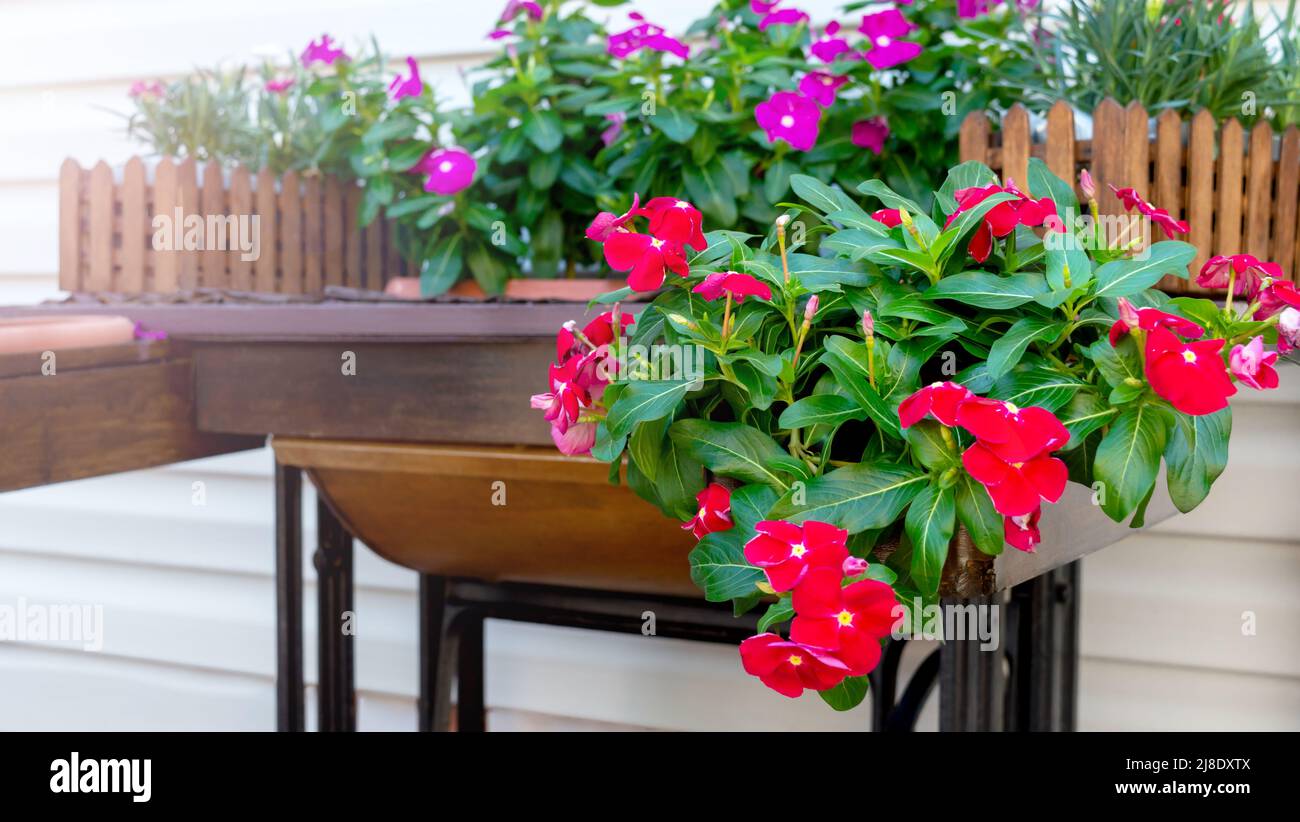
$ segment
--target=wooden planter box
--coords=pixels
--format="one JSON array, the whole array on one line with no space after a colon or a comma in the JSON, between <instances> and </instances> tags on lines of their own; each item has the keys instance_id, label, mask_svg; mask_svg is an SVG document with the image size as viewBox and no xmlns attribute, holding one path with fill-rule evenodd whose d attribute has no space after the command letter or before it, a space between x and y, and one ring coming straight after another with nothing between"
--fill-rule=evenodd
<instances>
[{"instance_id":1,"label":"wooden planter box","mask_svg":"<svg viewBox=\"0 0 1300 822\"><path fill-rule=\"evenodd\" d=\"M169 294L203 288L283 294L319 295L329 285L381 291L389 278L413 273L394 245L394 227L380 219L363 228L356 223L361 187L335 179L287 173L278 178L266 170L255 175L242 167L225 170L215 161L199 167L192 158L179 162L165 158L154 163L134 157L116 171L102 161L86 171L71 159L65 161L60 172L59 288L75 292L139 294ZM256 260L244 261L239 250L154 250L154 215L174 216L178 207L183 215L214 216L258 216L261 252Z\"/></svg>"},{"instance_id":2,"label":"wooden planter box","mask_svg":"<svg viewBox=\"0 0 1300 822\"><path fill-rule=\"evenodd\" d=\"M1247 133L1236 119L1217 124L1206 110L1187 120L1168 110L1153 120L1139 103L1124 107L1107 99L1093 111L1091 139L1076 139L1075 111L1060 101L1047 114L1044 130L1035 134L1027 110L1016 104L1002 119L998 130L982 111L968 115L960 129L960 158L979 161L1024 187L1030 157L1041 158L1058 177L1077 185L1079 171L1088 167L1095 181L1102 214L1123 214L1123 206L1106 186L1134 187L1140 195L1191 225L1186 239L1199 249L1192 268L1193 276L1209 256L1245 253L1278 263L1289 278L1294 281L1300 252L1300 131L1293 125L1277 136L1266 122L1258 124ZM1204 293L1195 283L1170 276L1160 282L1165 291Z\"/></svg>"}]
</instances>

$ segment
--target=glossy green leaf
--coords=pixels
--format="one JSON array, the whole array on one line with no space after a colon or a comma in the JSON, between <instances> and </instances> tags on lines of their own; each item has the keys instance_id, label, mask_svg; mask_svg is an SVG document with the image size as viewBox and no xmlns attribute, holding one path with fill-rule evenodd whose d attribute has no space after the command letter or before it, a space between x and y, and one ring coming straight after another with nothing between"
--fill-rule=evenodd
<instances>
[{"instance_id":1,"label":"glossy green leaf","mask_svg":"<svg viewBox=\"0 0 1300 822\"><path fill-rule=\"evenodd\" d=\"M942 569L954 531L956 510L954 489L927 483L912 501L907 513L904 526L912 546L911 577L924 594L937 592L942 573Z\"/></svg>"},{"instance_id":2,"label":"glossy green leaf","mask_svg":"<svg viewBox=\"0 0 1300 822\"><path fill-rule=\"evenodd\" d=\"M606 421L612 435L619 436L629 434L636 423L663 418L672 412L690 390L694 383L687 381L668 381L638 380L629 383L619 398L610 409Z\"/></svg>"},{"instance_id":3,"label":"glossy green leaf","mask_svg":"<svg viewBox=\"0 0 1300 822\"><path fill-rule=\"evenodd\" d=\"M741 423L722 423L696 419L684 419L676 422L669 428L669 435L688 454L716 473L748 482L764 483L784 492L790 485L781 475L782 469L771 467L790 459L790 455L779 447L768 435Z\"/></svg>"},{"instance_id":4,"label":"glossy green leaf","mask_svg":"<svg viewBox=\"0 0 1300 822\"><path fill-rule=\"evenodd\" d=\"M765 581L765 573L745 561L741 536L734 529L707 534L689 554L691 580L704 592L706 600L713 602L725 602L737 597L749 595L754 591L757 583Z\"/></svg>"},{"instance_id":5,"label":"glossy green leaf","mask_svg":"<svg viewBox=\"0 0 1300 822\"><path fill-rule=\"evenodd\" d=\"M1024 304L1047 292L1048 288L1044 275L1029 272L1006 276L980 271L970 271L946 277L923 293L927 299L947 299L982 308L1000 309L1013 308Z\"/></svg>"},{"instance_id":6,"label":"glossy green leaf","mask_svg":"<svg viewBox=\"0 0 1300 822\"><path fill-rule=\"evenodd\" d=\"M1188 267L1196 256L1195 246L1179 241L1163 241L1154 244L1139 258L1112 261L1099 267L1095 274L1094 292L1097 296L1116 297L1132 295L1150 288L1165 275L1188 277Z\"/></svg>"},{"instance_id":7,"label":"glossy green leaf","mask_svg":"<svg viewBox=\"0 0 1300 822\"><path fill-rule=\"evenodd\" d=\"M1099 446L1094 463L1094 477L1104 485L1102 492L1104 496L1103 511L1115 521L1121 522L1135 511L1156 480L1168 433L1169 421L1165 410L1148 402L1122 409Z\"/></svg>"},{"instance_id":8,"label":"glossy green leaf","mask_svg":"<svg viewBox=\"0 0 1300 822\"><path fill-rule=\"evenodd\" d=\"M904 508L928 482L928 476L915 467L883 462L847 465L807 481L802 488L796 487L784 495L770 511L770 518L801 522L815 520L831 523L854 533L873 528L882 528L894 523Z\"/></svg>"},{"instance_id":9,"label":"glossy green leaf","mask_svg":"<svg viewBox=\"0 0 1300 822\"><path fill-rule=\"evenodd\" d=\"M1164 454L1167 465L1167 479L1170 495L1176 507L1184 513L1191 511L1205 499L1214 483L1226 466L1228 458L1228 446L1232 424L1232 412L1230 407L1208 415L1198 416L1177 415Z\"/></svg>"},{"instance_id":10,"label":"glossy green leaf","mask_svg":"<svg viewBox=\"0 0 1300 822\"><path fill-rule=\"evenodd\" d=\"M956 508L959 521L969 534L977 548L983 553L996 556L1002 552L1004 545L1004 518L996 510L986 488L963 470L954 486Z\"/></svg>"}]
</instances>

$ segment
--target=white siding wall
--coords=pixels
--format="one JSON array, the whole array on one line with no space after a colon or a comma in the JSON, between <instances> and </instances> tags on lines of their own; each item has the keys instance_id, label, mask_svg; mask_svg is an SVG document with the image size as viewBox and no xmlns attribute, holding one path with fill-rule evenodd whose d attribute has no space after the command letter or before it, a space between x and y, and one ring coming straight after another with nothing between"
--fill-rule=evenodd
<instances>
[{"instance_id":1,"label":"white siding wall","mask_svg":"<svg viewBox=\"0 0 1300 822\"><path fill-rule=\"evenodd\" d=\"M0 496L0 604L85 602L104 606L104 650L90 653L51 642L0 643L0 729L272 728L274 664L270 456L261 451ZM1300 437L1300 373L1272 397L1247 396L1239 403L1231 467L1203 509L1100 553L1085 562L1081 726L1087 728L1300 728L1300 510L1292 481ZM324 30L351 42L372 32L391 54L417 53L443 96L464 98L456 70L479 60L499 2L464 5L443 0L181 3L165 0L0 2L0 48L10 68L0 80L0 280L0 305L34 301L56 295L56 174L61 159L122 161L136 150L121 135L119 112L130 81L258 54L294 51ZM492 622L489 627L488 694L493 728L864 728L869 720L863 709L836 716L814 698L790 703L741 674L734 648ZM363 729L411 729L417 684L415 575L357 549L358 675ZM671 30L687 23L706 0L658 0L652 13ZM835 3L818 0L801 4L825 19ZM1245 611L1255 612L1257 635L1242 636ZM206 486L206 506L191 504L195 481ZM306 665L313 679L313 637L308 637ZM933 703L921 724L934 727Z\"/></svg>"}]
</instances>

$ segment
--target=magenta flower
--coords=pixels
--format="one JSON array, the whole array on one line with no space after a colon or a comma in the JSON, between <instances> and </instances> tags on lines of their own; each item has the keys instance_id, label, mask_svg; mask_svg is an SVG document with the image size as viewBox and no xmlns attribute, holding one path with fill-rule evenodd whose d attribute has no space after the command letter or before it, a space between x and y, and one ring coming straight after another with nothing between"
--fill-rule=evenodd
<instances>
[{"instance_id":1,"label":"magenta flower","mask_svg":"<svg viewBox=\"0 0 1300 822\"><path fill-rule=\"evenodd\" d=\"M884 144L890 132L886 119L882 116L877 116L853 123L851 130L851 142L856 146L867 149L878 155L883 152Z\"/></svg>"},{"instance_id":2,"label":"magenta flower","mask_svg":"<svg viewBox=\"0 0 1300 822\"><path fill-rule=\"evenodd\" d=\"M616 215L610 212L599 212L587 229L586 234L587 238L596 242L604 243L612 233L618 230L635 217L639 207L639 194L634 194L634 198L630 209L622 215Z\"/></svg>"},{"instance_id":3,"label":"magenta flower","mask_svg":"<svg viewBox=\"0 0 1300 822\"><path fill-rule=\"evenodd\" d=\"M459 148L440 148L429 153L420 161L419 170L428 175L424 188L426 191L445 196L454 194L468 187L472 182L477 169L477 163L470 154Z\"/></svg>"},{"instance_id":4,"label":"magenta flower","mask_svg":"<svg viewBox=\"0 0 1300 822\"><path fill-rule=\"evenodd\" d=\"M957 0L957 6L959 18L966 19L971 19L987 13L995 6L999 4L1002 0ZM1035 3L1030 3L1027 7L1032 7Z\"/></svg>"},{"instance_id":5,"label":"magenta flower","mask_svg":"<svg viewBox=\"0 0 1300 822\"><path fill-rule=\"evenodd\" d=\"M136 81L131 84L128 94L131 98L152 97L163 97L165 89L160 81Z\"/></svg>"},{"instance_id":6,"label":"magenta flower","mask_svg":"<svg viewBox=\"0 0 1300 822\"><path fill-rule=\"evenodd\" d=\"M847 40L837 35L840 30L840 23L832 21L825 26L823 38L812 43L810 50L815 57L825 63L832 63L839 56L852 51Z\"/></svg>"},{"instance_id":7,"label":"magenta flower","mask_svg":"<svg viewBox=\"0 0 1300 822\"><path fill-rule=\"evenodd\" d=\"M779 4L780 0L751 0L750 5L751 11L756 14L766 14L772 10L775 6Z\"/></svg>"},{"instance_id":8,"label":"magenta flower","mask_svg":"<svg viewBox=\"0 0 1300 822\"><path fill-rule=\"evenodd\" d=\"M270 93L282 94L295 84L294 78L280 78L282 79L268 80L264 86L264 90Z\"/></svg>"},{"instance_id":9,"label":"magenta flower","mask_svg":"<svg viewBox=\"0 0 1300 822\"><path fill-rule=\"evenodd\" d=\"M758 27L762 32L772 25L795 25L809 21L809 16L803 11L793 8L788 8L768 12L760 22Z\"/></svg>"},{"instance_id":10,"label":"magenta flower","mask_svg":"<svg viewBox=\"0 0 1300 822\"><path fill-rule=\"evenodd\" d=\"M635 20L642 21L632 28L623 32L609 35L607 46L607 53L616 58L625 58L643 49L673 54L685 60L689 55L689 48L680 41L667 35L662 27L644 21L640 14L629 15Z\"/></svg>"},{"instance_id":11,"label":"magenta flower","mask_svg":"<svg viewBox=\"0 0 1300 822\"><path fill-rule=\"evenodd\" d=\"M605 115L605 119L611 124L602 131L601 136L602 141L605 146L611 145L618 137L621 132L626 121L626 115L622 112L614 112Z\"/></svg>"},{"instance_id":12,"label":"magenta flower","mask_svg":"<svg viewBox=\"0 0 1300 822\"><path fill-rule=\"evenodd\" d=\"M531 0L508 0L499 20L502 23L515 19L522 11L533 20L540 20L544 14L540 4Z\"/></svg>"},{"instance_id":13,"label":"magenta flower","mask_svg":"<svg viewBox=\"0 0 1300 822\"><path fill-rule=\"evenodd\" d=\"M883 70L913 59L923 51L919 44L898 39L909 33L914 27L896 8L880 12L864 16L859 31L869 39L870 47L865 56L874 68Z\"/></svg>"},{"instance_id":14,"label":"magenta flower","mask_svg":"<svg viewBox=\"0 0 1300 822\"><path fill-rule=\"evenodd\" d=\"M405 97L419 97L423 90L423 85L416 60L408 56L406 61L410 71L409 77L404 77L400 74L394 77L389 87L393 100L399 100Z\"/></svg>"},{"instance_id":15,"label":"magenta flower","mask_svg":"<svg viewBox=\"0 0 1300 822\"><path fill-rule=\"evenodd\" d=\"M829 107L834 103L838 89L848 82L848 76L838 76L823 72L812 72L804 76L801 80L798 87L800 93L809 98L824 108Z\"/></svg>"},{"instance_id":16,"label":"magenta flower","mask_svg":"<svg viewBox=\"0 0 1300 822\"><path fill-rule=\"evenodd\" d=\"M1281 354L1285 354L1300 346L1300 311L1292 307L1285 307L1278 316L1278 330L1277 351Z\"/></svg>"},{"instance_id":17,"label":"magenta flower","mask_svg":"<svg viewBox=\"0 0 1300 822\"><path fill-rule=\"evenodd\" d=\"M560 452L567 456L584 456L589 454L596 441L597 424L592 422L572 424L562 431L557 426L552 425L551 433L553 441Z\"/></svg>"},{"instance_id":18,"label":"magenta flower","mask_svg":"<svg viewBox=\"0 0 1300 822\"><path fill-rule=\"evenodd\" d=\"M1265 353L1261 336L1256 336L1246 345L1237 345L1231 350L1229 361L1231 373L1243 383L1257 390L1277 389L1279 382L1278 375L1274 367L1280 355L1275 351Z\"/></svg>"},{"instance_id":19,"label":"magenta flower","mask_svg":"<svg viewBox=\"0 0 1300 822\"><path fill-rule=\"evenodd\" d=\"M772 297L770 287L752 276L731 271L711 273L693 289L693 293L699 293L707 301L714 301L721 298L725 293L730 294L736 303L742 303L747 296L753 296L770 301Z\"/></svg>"},{"instance_id":20,"label":"magenta flower","mask_svg":"<svg viewBox=\"0 0 1300 822\"><path fill-rule=\"evenodd\" d=\"M349 60L342 48L336 48L331 37L324 33L318 41L311 41L300 56L303 66L308 67L315 63L319 62L331 65L338 59Z\"/></svg>"},{"instance_id":21,"label":"magenta flower","mask_svg":"<svg viewBox=\"0 0 1300 822\"><path fill-rule=\"evenodd\" d=\"M758 124L766 133L771 142L781 138L799 151L810 151L815 145L818 137L821 109L815 102L795 92L782 91L776 93L768 100L755 106L755 117Z\"/></svg>"}]
</instances>

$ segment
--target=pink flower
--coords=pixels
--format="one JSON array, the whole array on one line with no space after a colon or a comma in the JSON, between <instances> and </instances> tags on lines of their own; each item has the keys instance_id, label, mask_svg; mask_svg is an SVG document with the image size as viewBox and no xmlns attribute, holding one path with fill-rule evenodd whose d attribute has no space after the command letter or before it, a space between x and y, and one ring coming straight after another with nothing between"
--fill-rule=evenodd
<instances>
[{"instance_id":1,"label":"pink flower","mask_svg":"<svg viewBox=\"0 0 1300 822\"><path fill-rule=\"evenodd\" d=\"M1080 189L1088 200L1094 200L1096 193L1095 184L1087 168L1080 171L1079 180Z\"/></svg>"},{"instance_id":2,"label":"pink flower","mask_svg":"<svg viewBox=\"0 0 1300 822\"><path fill-rule=\"evenodd\" d=\"M958 16L963 19L971 19L982 15L986 13L994 6L1001 2L1001 0L957 0Z\"/></svg>"},{"instance_id":3,"label":"pink flower","mask_svg":"<svg viewBox=\"0 0 1300 822\"><path fill-rule=\"evenodd\" d=\"M408 56L406 60L410 73L409 77L404 77L400 74L396 75L390 84L389 89L393 100L399 100L405 97L417 97L421 95L423 90L423 85L416 60Z\"/></svg>"},{"instance_id":4,"label":"pink flower","mask_svg":"<svg viewBox=\"0 0 1300 822\"><path fill-rule=\"evenodd\" d=\"M917 423L927 415L931 415L942 424L950 427L957 424L957 414L959 406L974 395L964 386L951 382L935 382L912 394L901 402L897 411L902 427L909 427Z\"/></svg>"},{"instance_id":5,"label":"pink flower","mask_svg":"<svg viewBox=\"0 0 1300 822\"><path fill-rule=\"evenodd\" d=\"M1017 549L1031 554L1041 541L1041 534L1038 527L1042 512L1040 505L1031 513L1027 515L1005 517L1004 526L1004 540Z\"/></svg>"},{"instance_id":6,"label":"pink flower","mask_svg":"<svg viewBox=\"0 0 1300 822\"><path fill-rule=\"evenodd\" d=\"M680 41L667 35L662 27L646 22L642 22L626 31L608 36L607 53L616 58L625 58L643 49L673 54L685 60L689 55L689 48ZM640 15L632 15L634 20L641 20Z\"/></svg>"},{"instance_id":7,"label":"pink flower","mask_svg":"<svg viewBox=\"0 0 1300 822\"><path fill-rule=\"evenodd\" d=\"M1278 375L1274 367L1279 356L1276 351L1265 353L1261 336L1255 336L1247 345L1235 345L1230 354L1229 362L1231 372L1243 383L1257 390L1276 389L1279 383Z\"/></svg>"},{"instance_id":8,"label":"pink flower","mask_svg":"<svg viewBox=\"0 0 1300 822\"><path fill-rule=\"evenodd\" d=\"M820 567L839 569L849 555L846 546L847 532L827 523L809 520L801 526L781 520L765 520L754 526L757 534L744 545L744 555L747 561L765 571L772 589L778 593L790 590L798 584L809 570Z\"/></svg>"},{"instance_id":9,"label":"pink flower","mask_svg":"<svg viewBox=\"0 0 1300 822\"><path fill-rule=\"evenodd\" d=\"M851 142L856 146L867 149L878 155L883 152L884 144L890 132L885 116L876 116L853 123L851 129Z\"/></svg>"},{"instance_id":10,"label":"pink flower","mask_svg":"<svg viewBox=\"0 0 1300 822\"><path fill-rule=\"evenodd\" d=\"M597 423L586 422L572 425L562 432L553 424L551 431L553 441L560 452L568 456L581 456L589 454L595 442Z\"/></svg>"},{"instance_id":11,"label":"pink flower","mask_svg":"<svg viewBox=\"0 0 1300 822\"><path fill-rule=\"evenodd\" d=\"M1254 320L1265 320L1279 313L1286 307L1300 308L1300 294L1293 283L1282 279L1266 279L1257 296L1259 307L1254 316Z\"/></svg>"},{"instance_id":12,"label":"pink flower","mask_svg":"<svg viewBox=\"0 0 1300 822\"><path fill-rule=\"evenodd\" d=\"M768 285L749 275L730 271L710 273L693 291L702 295L706 301L714 301L722 297L724 292L729 293L737 303L743 302L746 296L754 296L771 301L772 295Z\"/></svg>"},{"instance_id":13,"label":"pink flower","mask_svg":"<svg viewBox=\"0 0 1300 822\"><path fill-rule=\"evenodd\" d=\"M512 20L522 12L533 20L540 20L544 14L540 4L531 0L508 0L506 5L499 19L502 23Z\"/></svg>"},{"instance_id":14,"label":"pink flower","mask_svg":"<svg viewBox=\"0 0 1300 822\"><path fill-rule=\"evenodd\" d=\"M331 65L338 59L348 60L349 59L342 49L334 47L332 38L324 33L318 41L311 41L301 55L302 66L310 66L315 63L319 62Z\"/></svg>"},{"instance_id":15,"label":"pink flower","mask_svg":"<svg viewBox=\"0 0 1300 822\"><path fill-rule=\"evenodd\" d=\"M813 72L805 75L801 80L798 86L799 92L825 108L831 106L835 100L837 90L849 81L847 76L837 76L824 72Z\"/></svg>"},{"instance_id":16,"label":"pink flower","mask_svg":"<svg viewBox=\"0 0 1300 822\"><path fill-rule=\"evenodd\" d=\"M1300 311L1292 307L1286 307L1280 314L1278 320L1278 330L1277 351L1282 355L1300 346Z\"/></svg>"},{"instance_id":17,"label":"pink flower","mask_svg":"<svg viewBox=\"0 0 1300 822\"><path fill-rule=\"evenodd\" d=\"M278 94L282 94L294 85L294 78L282 78L274 80L268 80L264 86L265 91Z\"/></svg>"},{"instance_id":18,"label":"pink flower","mask_svg":"<svg viewBox=\"0 0 1300 822\"><path fill-rule=\"evenodd\" d=\"M636 216L639 205L639 195L634 194L634 198L630 209L622 215L616 215L610 212L599 212L586 231L587 238L594 241L604 243L612 233L618 230Z\"/></svg>"},{"instance_id":19,"label":"pink flower","mask_svg":"<svg viewBox=\"0 0 1300 822\"><path fill-rule=\"evenodd\" d=\"M890 228L896 227L901 224L901 215L899 209L881 209L874 212L870 215L872 219Z\"/></svg>"},{"instance_id":20,"label":"pink flower","mask_svg":"<svg viewBox=\"0 0 1300 822\"><path fill-rule=\"evenodd\" d=\"M866 572L869 568L869 563L864 559L852 556L845 559L841 566L844 577L852 577Z\"/></svg>"},{"instance_id":21,"label":"pink flower","mask_svg":"<svg viewBox=\"0 0 1300 822\"><path fill-rule=\"evenodd\" d=\"M660 239L680 245L688 245L701 252L708 247L702 231L702 214L689 202L671 197L657 197L650 200L636 212L638 216L646 216L649 220L648 227L651 234Z\"/></svg>"},{"instance_id":22,"label":"pink flower","mask_svg":"<svg viewBox=\"0 0 1300 822\"><path fill-rule=\"evenodd\" d=\"M794 92L782 91L774 93L771 98L755 107L755 117L758 124L766 133L769 140L774 142L778 139L783 139L796 149L802 151L810 151L815 145L818 137L821 109L815 102Z\"/></svg>"},{"instance_id":23,"label":"pink flower","mask_svg":"<svg viewBox=\"0 0 1300 822\"><path fill-rule=\"evenodd\" d=\"M699 506L696 516L682 526L683 530L690 530L697 540L710 533L729 530L734 526L730 512L730 491L724 486L716 482L710 484L695 497Z\"/></svg>"},{"instance_id":24,"label":"pink flower","mask_svg":"<svg viewBox=\"0 0 1300 822\"><path fill-rule=\"evenodd\" d=\"M880 639L889 635L895 622L894 609L898 603L893 591L887 584L873 580L861 580L842 588L842 568L821 567L810 570L793 591L792 602L796 615L791 625L790 638L794 642L832 652L849 667L850 675L865 675L875 668L881 657Z\"/></svg>"},{"instance_id":25,"label":"pink flower","mask_svg":"<svg viewBox=\"0 0 1300 822\"><path fill-rule=\"evenodd\" d=\"M758 27L761 32L773 25L795 25L807 22L810 18L805 12L792 8L788 8L767 12L760 22Z\"/></svg>"},{"instance_id":26,"label":"pink flower","mask_svg":"<svg viewBox=\"0 0 1300 822\"><path fill-rule=\"evenodd\" d=\"M420 163L421 171L428 175L424 188L426 191L445 196L454 194L468 187L472 182L477 169L477 163L471 155L459 148L441 148L428 153Z\"/></svg>"},{"instance_id":27,"label":"pink flower","mask_svg":"<svg viewBox=\"0 0 1300 822\"><path fill-rule=\"evenodd\" d=\"M751 11L755 14L766 14L779 4L780 0L751 0L750 5Z\"/></svg>"},{"instance_id":28,"label":"pink flower","mask_svg":"<svg viewBox=\"0 0 1300 822\"><path fill-rule=\"evenodd\" d=\"M1202 267L1196 279L1198 285L1207 288L1226 289L1231 279L1233 283L1233 292L1247 301L1254 300L1266 278L1281 278L1283 274L1281 268L1277 263L1261 261L1249 253L1228 256L1219 255L1209 258Z\"/></svg>"},{"instance_id":29,"label":"pink flower","mask_svg":"<svg viewBox=\"0 0 1300 822\"><path fill-rule=\"evenodd\" d=\"M759 678L766 686L791 699L802 695L805 688L820 691L835 687L849 674L845 663L822 651L783 640L778 634L767 633L744 639L739 648L743 667L746 672Z\"/></svg>"},{"instance_id":30,"label":"pink flower","mask_svg":"<svg viewBox=\"0 0 1300 822\"><path fill-rule=\"evenodd\" d=\"M158 81L134 81L129 88L128 94L131 98L154 97L162 97L165 92L164 86Z\"/></svg>"},{"instance_id":31,"label":"pink flower","mask_svg":"<svg viewBox=\"0 0 1300 822\"><path fill-rule=\"evenodd\" d=\"M604 243L604 255L607 263L616 271L629 271L628 284L635 291L653 291L662 285L666 269L686 278L690 270L681 246L652 236L624 231L614 231Z\"/></svg>"},{"instance_id":32,"label":"pink flower","mask_svg":"<svg viewBox=\"0 0 1300 822\"><path fill-rule=\"evenodd\" d=\"M870 48L866 53L866 58L875 68L883 70L913 59L919 55L923 49L919 44L898 39L909 33L914 27L896 8L864 16L859 31L867 37L870 43Z\"/></svg>"},{"instance_id":33,"label":"pink flower","mask_svg":"<svg viewBox=\"0 0 1300 822\"><path fill-rule=\"evenodd\" d=\"M847 39L837 36L840 29L840 23L832 21L828 23L824 31L824 37L812 43L810 50L815 57L825 63L833 63L838 56L852 51Z\"/></svg>"},{"instance_id":34,"label":"pink flower","mask_svg":"<svg viewBox=\"0 0 1300 822\"><path fill-rule=\"evenodd\" d=\"M611 124L601 132L601 139L603 144L608 147L617 139L621 132L626 121L626 115L622 112L614 112L605 115L605 119Z\"/></svg>"},{"instance_id":35,"label":"pink flower","mask_svg":"<svg viewBox=\"0 0 1300 822\"><path fill-rule=\"evenodd\" d=\"M1119 298L1120 319L1112 325L1109 334L1109 340L1112 346L1117 345L1122 337L1134 329L1149 331L1157 327L1167 328L1187 338L1199 338L1205 334L1204 329L1196 323L1181 317L1151 308L1135 309L1126 298Z\"/></svg>"},{"instance_id":36,"label":"pink flower","mask_svg":"<svg viewBox=\"0 0 1300 822\"><path fill-rule=\"evenodd\" d=\"M1168 239L1173 239L1175 232L1184 234L1190 232L1190 226L1184 221L1179 221L1174 218L1164 209L1157 208L1152 204L1142 199L1132 187L1120 188L1110 185L1111 189L1121 201L1127 211L1137 210L1141 214L1147 217L1154 223L1162 228Z\"/></svg>"}]
</instances>

